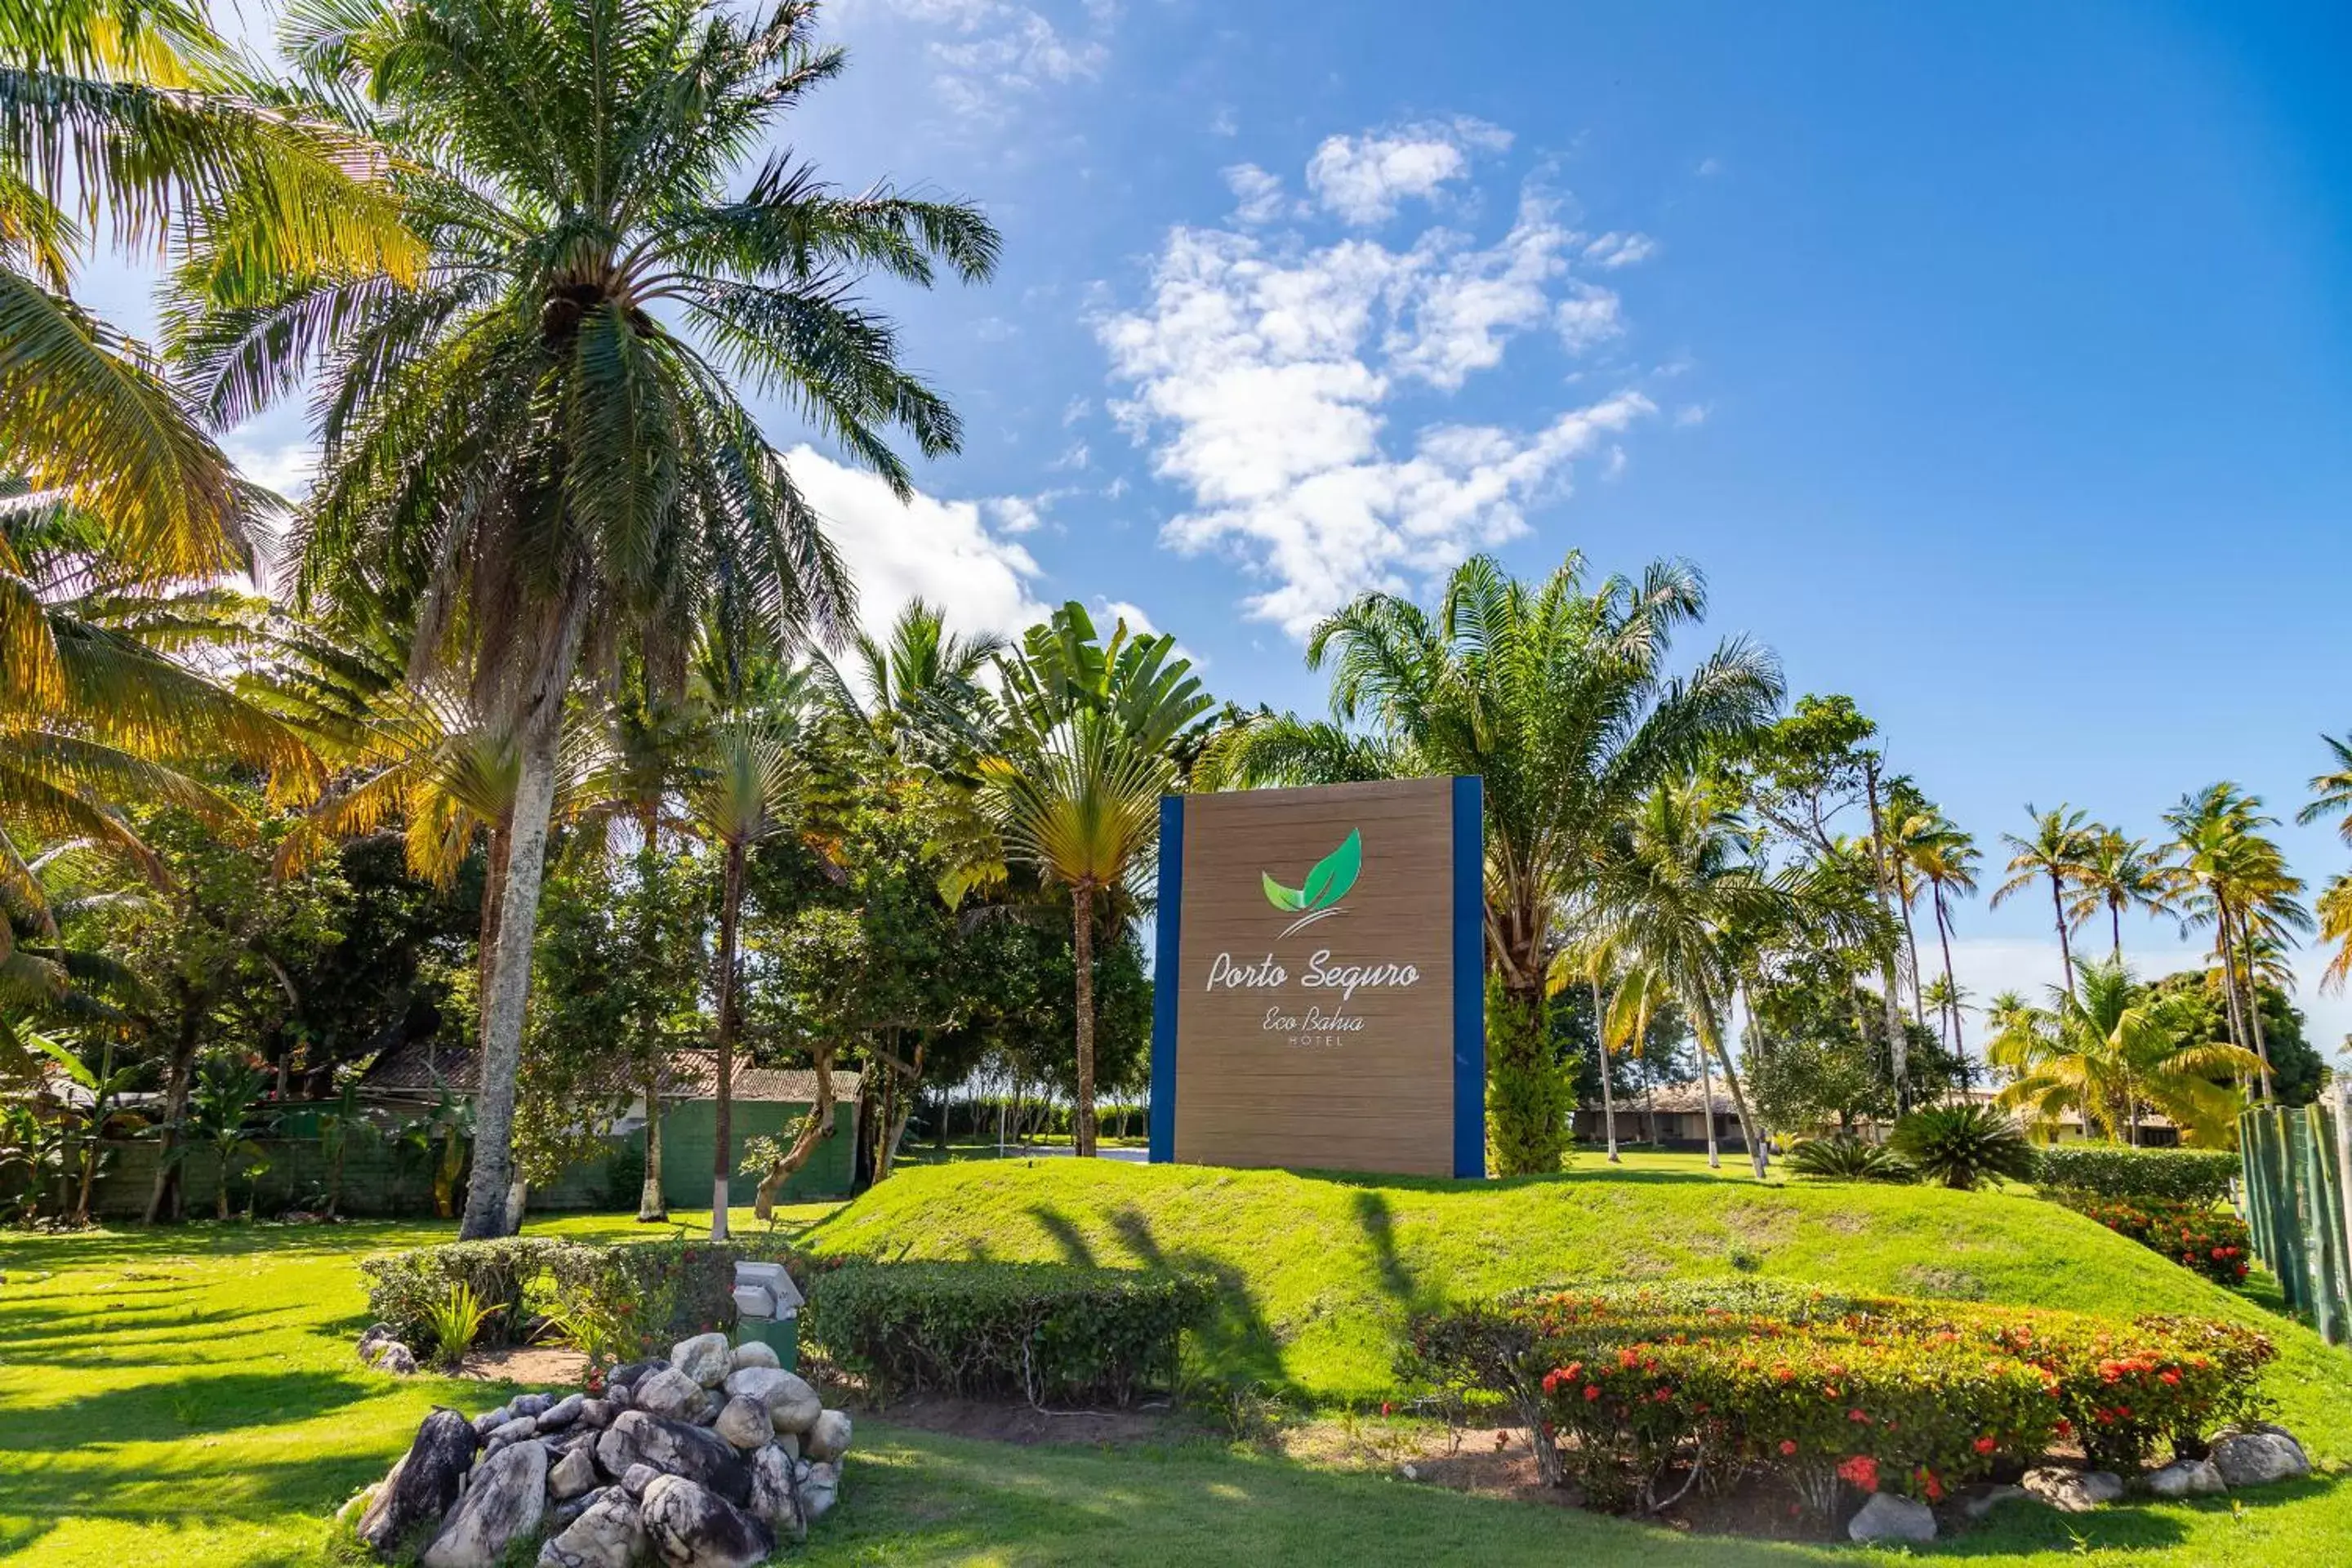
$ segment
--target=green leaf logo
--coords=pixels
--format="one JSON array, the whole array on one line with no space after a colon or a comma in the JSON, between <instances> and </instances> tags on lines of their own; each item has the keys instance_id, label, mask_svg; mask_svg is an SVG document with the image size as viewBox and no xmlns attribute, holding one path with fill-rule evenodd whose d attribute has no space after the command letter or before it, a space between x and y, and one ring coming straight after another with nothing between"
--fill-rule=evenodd
<instances>
[{"instance_id":1,"label":"green leaf logo","mask_svg":"<svg viewBox=\"0 0 2352 1568\"><path fill-rule=\"evenodd\" d=\"M1278 910L1301 915L1284 931L1283 935L1339 911L1339 905L1357 881L1361 867L1362 849L1360 830L1351 830L1342 844L1311 868L1302 888L1294 889L1276 881L1269 873L1262 872L1262 885L1268 901Z\"/></svg>"}]
</instances>

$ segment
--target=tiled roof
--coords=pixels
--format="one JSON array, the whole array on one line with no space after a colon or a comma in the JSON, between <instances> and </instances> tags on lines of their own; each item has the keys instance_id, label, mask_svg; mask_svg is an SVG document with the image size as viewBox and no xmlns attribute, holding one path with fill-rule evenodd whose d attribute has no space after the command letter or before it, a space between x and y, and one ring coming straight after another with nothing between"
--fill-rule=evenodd
<instances>
[{"instance_id":1,"label":"tiled roof","mask_svg":"<svg viewBox=\"0 0 2352 1568\"><path fill-rule=\"evenodd\" d=\"M434 1094L444 1089L470 1095L477 1086L475 1052L464 1047L436 1049L430 1041L409 1041L381 1056L360 1080L362 1090L391 1094ZM731 1075L731 1099L748 1102L814 1103L817 1094L814 1071L756 1067L738 1058ZM671 1055L660 1084L663 1099L691 1100L714 1097L716 1089L717 1053L708 1050L681 1050ZM838 1069L833 1075L836 1100L848 1100L858 1095L860 1074ZM623 1080L626 1069L616 1058L612 1092L617 1097L634 1095L635 1087Z\"/></svg>"}]
</instances>

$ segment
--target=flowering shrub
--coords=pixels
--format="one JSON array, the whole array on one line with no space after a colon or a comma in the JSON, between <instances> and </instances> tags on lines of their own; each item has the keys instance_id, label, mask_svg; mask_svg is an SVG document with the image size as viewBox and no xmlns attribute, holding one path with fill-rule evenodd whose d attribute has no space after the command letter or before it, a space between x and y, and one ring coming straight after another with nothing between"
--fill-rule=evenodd
<instances>
[{"instance_id":1,"label":"flowering shrub","mask_svg":"<svg viewBox=\"0 0 2352 1568\"><path fill-rule=\"evenodd\" d=\"M1417 1324L1415 1342L1428 1371L1527 1403L1513 1373L1549 1363L1536 1377L1539 1414L1531 1425L1540 1461L1553 1448L1550 1474L1572 1473L1598 1506L1654 1508L1674 1485L1755 1466L1779 1472L1825 1510L1842 1481L1863 1491L1898 1490L1932 1501L2007 1460L2028 1462L2071 1431L2101 1463L2135 1462L2160 1436L2189 1437L2243 1402L2272 1348L2262 1336L2226 1325L2158 1317L2121 1323L2066 1312L1797 1294L1749 1282L1730 1289L1694 1288L1536 1292Z\"/></svg>"},{"instance_id":2,"label":"flowering shrub","mask_svg":"<svg viewBox=\"0 0 2352 1568\"><path fill-rule=\"evenodd\" d=\"M2079 1193L2056 1194L2058 1200L2112 1230L2131 1238L2219 1284L2232 1287L2244 1281L2251 1258L2251 1232L2243 1221L2204 1202L2154 1199L2100 1198Z\"/></svg>"}]
</instances>

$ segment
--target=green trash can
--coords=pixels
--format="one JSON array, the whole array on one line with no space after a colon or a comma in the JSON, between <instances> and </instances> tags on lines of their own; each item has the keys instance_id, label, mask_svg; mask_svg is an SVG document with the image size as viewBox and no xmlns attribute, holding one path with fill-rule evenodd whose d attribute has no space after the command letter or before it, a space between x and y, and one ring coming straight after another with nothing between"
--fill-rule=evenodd
<instances>
[{"instance_id":1,"label":"green trash can","mask_svg":"<svg viewBox=\"0 0 2352 1568\"><path fill-rule=\"evenodd\" d=\"M797 1370L798 1339L796 1312L777 1318L739 1317L733 1341L737 1346L756 1342L765 1344L777 1355L780 1363L785 1370Z\"/></svg>"}]
</instances>

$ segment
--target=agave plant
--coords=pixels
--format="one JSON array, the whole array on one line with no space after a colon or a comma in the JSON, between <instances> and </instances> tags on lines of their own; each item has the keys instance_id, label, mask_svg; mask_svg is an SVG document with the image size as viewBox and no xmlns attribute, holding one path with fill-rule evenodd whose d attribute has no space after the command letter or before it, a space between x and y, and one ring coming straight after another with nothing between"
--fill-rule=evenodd
<instances>
[{"instance_id":1,"label":"agave plant","mask_svg":"<svg viewBox=\"0 0 2352 1568\"><path fill-rule=\"evenodd\" d=\"M1979 1105L1927 1107L1898 1121L1889 1140L1892 1151L1917 1172L1921 1180L1937 1182L1955 1190L1971 1190L1992 1179L2031 1180L2036 1165L2032 1146L2014 1121L2005 1114Z\"/></svg>"},{"instance_id":2,"label":"agave plant","mask_svg":"<svg viewBox=\"0 0 2352 1568\"><path fill-rule=\"evenodd\" d=\"M1790 1167L1801 1175L1830 1180L1901 1182L1912 1180L1915 1173L1903 1159L1886 1147L1848 1135L1809 1139L1795 1145L1788 1156Z\"/></svg>"}]
</instances>

